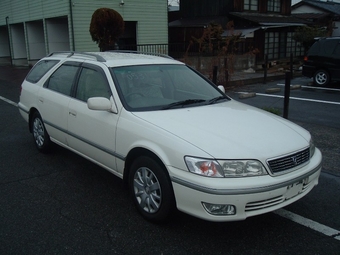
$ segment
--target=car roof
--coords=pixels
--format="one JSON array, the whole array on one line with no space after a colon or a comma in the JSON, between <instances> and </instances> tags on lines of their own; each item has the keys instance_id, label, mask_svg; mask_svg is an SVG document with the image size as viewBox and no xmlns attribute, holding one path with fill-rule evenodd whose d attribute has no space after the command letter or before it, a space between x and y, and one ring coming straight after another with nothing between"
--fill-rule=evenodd
<instances>
[{"instance_id":1,"label":"car roof","mask_svg":"<svg viewBox=\"0 0 340 255\"><path fill-rule=\"evenodd\" d=\"M161 54L144 52L130 51L119 51L97 52L82 52L65 51L61 52L53 52L47 56L60 59L68 58L70 60L74 60L78 59L102 62L108 67L125 66L137 65L158 64L184 64L184 63L177 61L166 55Z\"/></svg>"}]
</instances>

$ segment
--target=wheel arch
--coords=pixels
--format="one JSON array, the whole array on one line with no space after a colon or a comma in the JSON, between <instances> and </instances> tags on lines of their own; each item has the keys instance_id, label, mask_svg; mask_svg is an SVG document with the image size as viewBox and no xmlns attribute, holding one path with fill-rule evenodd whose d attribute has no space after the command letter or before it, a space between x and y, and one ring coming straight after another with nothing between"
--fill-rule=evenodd
<instances>
[{"instance_id":1,"label":"wheel arch","mask_svg":"<svg viewBox=\"0 0 340 255\"><path fill-rule=\"evenodd\" d=\"M153 152L145 148L139 147L135 147L137 148L133 148L128 154L125 160L125 162L123 178L124 187L127 187L128 185L128 180L130 168L132 164L135 159L141 156L146 156L151 158L157 162L166 172L166 174L170 182L171 182L168 171L167 170L164 163L163 162L159 157L158 155L157 155Z\"/></svg>"},{"instance_id":2,"label":"wheel arch","mask_svg":"<svg viewBox=\"0 0 340 255\"><path fill-rule=\"evenodd\" d=\"M28 122L29 130L32 134L32 124L31 126L32 122L32 115L33 117L34 113L38 112L39 113L38 109L37 109L33 107L34 108L31 108L28 114Z\"/></svg>"}]
</instances>

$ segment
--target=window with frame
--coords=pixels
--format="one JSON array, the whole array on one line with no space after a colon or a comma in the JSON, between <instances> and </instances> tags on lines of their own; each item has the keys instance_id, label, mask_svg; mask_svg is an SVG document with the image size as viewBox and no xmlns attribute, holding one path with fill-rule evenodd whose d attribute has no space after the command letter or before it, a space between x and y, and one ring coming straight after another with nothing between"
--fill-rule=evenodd
<instances>
[{"instance_id":1,"label":"window with frame","mask_svg":"<svg viewBox=\"0 0 340 255\"><path fill-rule=\"evenodd\" d=\"M76 93L76 98L82 101L87 102L87 100L91 97L104 97L108 99L110 99L111 93L111 91L105 75L97 70L85 67L83 67L80 74Z\"/></svg>"},{"instance_id":2,"label":"window with frame","mask_svg":"<svg viewBox=\"0 0 340 255\"><path fill-rule=\"evenodd\" d=\"M255 11L259 10L258 9L258 0L244 0L244 10Z\"/></svg>"},{"instance_id":3,"label":"window with frame","mask_svg":"<svg viewBox=\"0 0 340 255\"><path fill-rule=\"evenodd\" d=\"M42 60L35 65L29 73L26 78L26 80L33 83L37 83L47 72L59 62L59 60Z\"/></svg>"},{"instance_id":4,"label":"window with frame","mask_svg":"<svg viewBox=\"0 0 340 255\"><path fill-rule=\"evenodd\" d=\"M281 1L279 0L268 0L267 5L267 11L270 12L281 12Z\"/></svg>"},{"instance_id":5,"label":"window with frame","mask_svg":"<svg viewBox=\"0 0 340 255\"><path fill-rule=\"evenodd\" d=\"M279 57L279 44L280 36L279 38L280 33L278 32L266 32L265 35L265 49L264 53L268 56L268 59L274 59Z\"/></svg>"},{"instance_id":6,"label":"window with frame","mask_svg":"<svg viewBox=\"0 0 340 255\"><path fill-rule=\"evenodd\" d=\"M264 52L268 57L269 60L277 59L286 58L290 57L290 55L292 52L294 56L303 56L304 54L304 47L299 43L295 41L293 37L294 33L295 32L266 32L265 35L265 48Z\"/></svg>"},{"instance_id":7,"label":"window with frame","mask_svg":"<svg viewBox=\"0 0 340 255\"><path fill-rule=\"evenodd\" d=\"M303 56L305 51L304 52L304 48L301 44L301 43L295 41L294 38L294 32L287 32L287 36L286 53L286 57L289 57L291 52L295 56Z\"/></svg>"},{"instance_id":8,"label":"window with frame","mask_svg":"<svg viewBox=\"0 0 340 255\"><path fill-rule=\"evenodd\" d=\"M46 84L45 85L47 88L65 95L70 96L71 94L73 83L79 68L78 66L65 64L61 66L50 76L50 77Z\"/></svg>"}]
</instances>

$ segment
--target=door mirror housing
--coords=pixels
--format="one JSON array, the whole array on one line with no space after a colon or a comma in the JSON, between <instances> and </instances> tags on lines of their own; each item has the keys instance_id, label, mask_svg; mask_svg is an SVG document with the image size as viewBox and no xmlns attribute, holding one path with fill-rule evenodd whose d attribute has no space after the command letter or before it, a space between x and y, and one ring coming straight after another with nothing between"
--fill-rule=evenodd
<instances>
[{"instance_id":1,"label":"door mirror housing","mask_svg":"<svg viewBox=\"0 0 340 255\"><path fill-rule=\"evenodd\" d=\"M225 89L223 85L218 85L219 90L223 92L224 93L225 93Z\"/></svg>"},{"instance_id":2,"label":"door mirror housing","mask_svg":"<svg viewBox=\"0 0 340 255\"><path fill-rule=\"evenodd\" d=\"M108 99L103 97L92 97L88 99L87 104L87 105L90 110L105 111L109 111L115 113L117 113L117 109L114 103L110 103L112 102Z\"/></svg>"}]
</instances>

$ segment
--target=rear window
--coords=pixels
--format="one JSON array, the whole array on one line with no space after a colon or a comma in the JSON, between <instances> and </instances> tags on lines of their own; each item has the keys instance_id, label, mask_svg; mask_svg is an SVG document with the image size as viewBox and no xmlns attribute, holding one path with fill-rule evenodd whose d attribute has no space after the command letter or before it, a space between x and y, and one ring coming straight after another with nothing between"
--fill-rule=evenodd
<instances>
[{"instance_id":1,"label":"rear window","mask_svg":"<svg viewBox=\"0 0 340 255\"><path fill-rule=\"evenodd\" d=\"M35 65L29 73L26 78L26 80L32 83L37 83L49 70L59 62L59 60L42 60Z\"/></svg>"}]
</instances>

